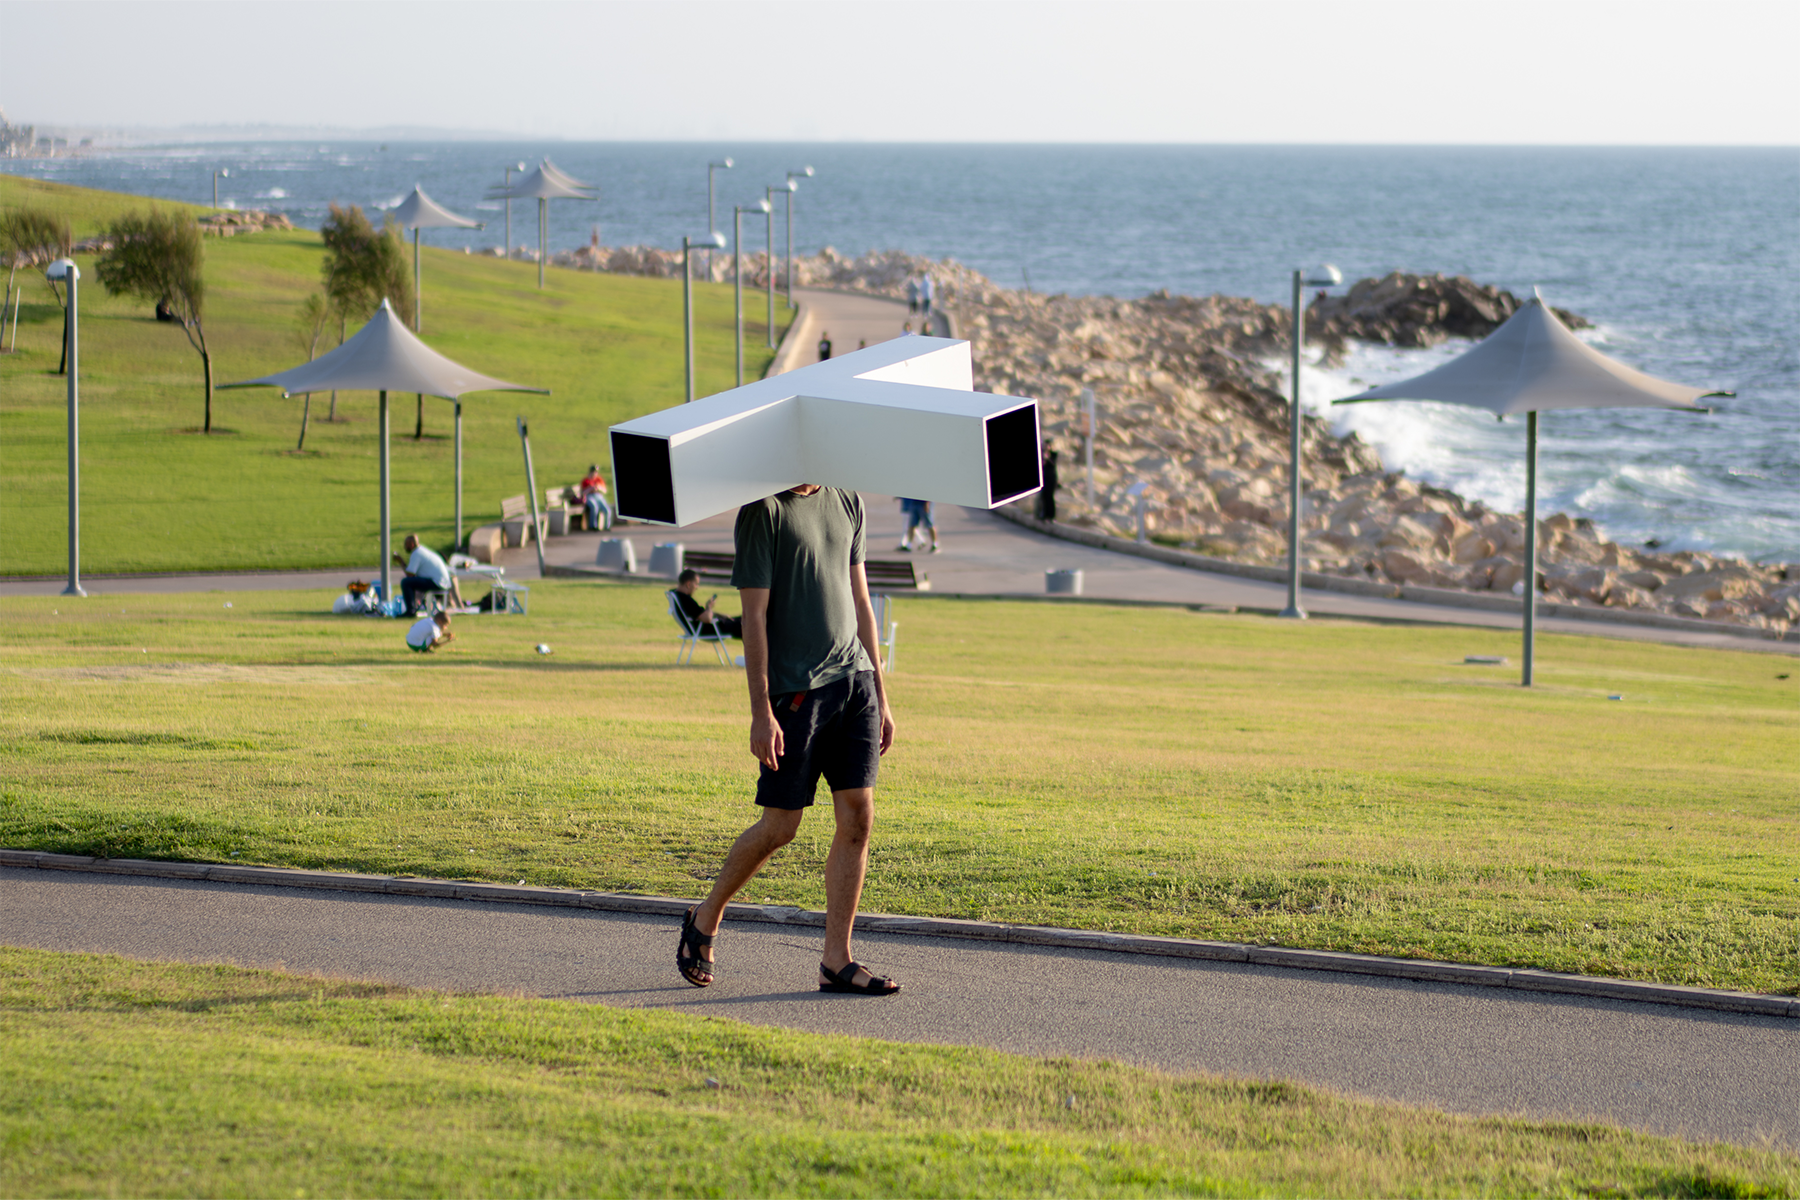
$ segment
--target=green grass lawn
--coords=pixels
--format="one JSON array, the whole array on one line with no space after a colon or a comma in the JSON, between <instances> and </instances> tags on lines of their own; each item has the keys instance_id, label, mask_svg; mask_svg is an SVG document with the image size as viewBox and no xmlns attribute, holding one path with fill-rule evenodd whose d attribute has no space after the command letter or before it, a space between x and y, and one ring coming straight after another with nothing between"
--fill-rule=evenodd
<instances>
[{"instance_id":1,"label":"green grass lawn","mask_svg":"<svg viewBox=\"0 0 1800 1200\"><path fill-rule=\"evenodd\" d=\"M1465 653L1510 653L1505 631L1307 622L1157 609L902 598L902 669L892 680L901 740L885 762L866 908L1525 966L1792 994L1800 981L1800 708L1788 658L1570 637L1542 639L1540 687L1518 690L1508 668L1463 666ZM327 592L0 600L0 845L112 856L250 862L698 896L753 808L742 673L714 666L679 667L659 585L546 580L533 587L531 615L459 618L454 648L427 659L406 652L401 622L329 616ZM830 820L815 817L744 898L817 907Z\"/></svg>"},{"instance_id":2,"label":"green grass lawn","mask_svg":"<svg viewBox=\"0 0 1800 1200\"><path fill-rule=\"evenodd\" d=\"M0 1034L7 1048L7 1086L0 1091L0 1192L10 1196L172 1195L1069 1196L1399 1196L1410 1195L1793 1196L1800 1187L1800 1160L1789 1154L1655 1138L1593 1123L1468 1118L1337 1096L1303 1086L1171 1075L1113 1064L795 1033L682 1014L615 1010L563 1001L444 994L232 968L135 963L108 957L0 949Z\"/></svg>"},{"instance_id":3,"label":"green grass lawn","mask_svg":"<svg viewBox=\"0 0 1800 1200\"><path fill-rule=\"evenodd\" d=\"M202 363L179 329L155 322L147 304L108 296L94 279L91 256L80 256L83 572L305 568L376 564L379 544L376 397L370 393L340 393L337 423L325 422L330 398L316 395L304 454L296 450L303 401L266 388L215 392L213 435L202 437ZM464 399L465 530L499 515L500 499L526 490L514 417L523 413L531 424L538 486L574 483L592 461L608 465L607 426L681 401L684 387L681 282L551 270L540 293L534 266L426 248L423 259L425 340L435 349L488 375L553 390L551 396L477 392ZM66 379L56 375L62 315L40 273L25 271L18 354L0 356L0 521L7 531L4 575L56 574L66 569ZM303 297L318 288L322 247L316 233L295 230L207 240L208 327L217 383L252 378L305 361L293 324ZM445 548L454 541L454 462L451 404L426 397L423 439L414 440L416 399L392 395L393 527ZM697 368L701 395L734 383L733 298L728 285L696 285ZM0 173L0 207L29 203L68 212L79 235L148 200L43 184ZM770 361L757 305L746 325L747 371L758 377Z\"/></svg>"}]
</instances>

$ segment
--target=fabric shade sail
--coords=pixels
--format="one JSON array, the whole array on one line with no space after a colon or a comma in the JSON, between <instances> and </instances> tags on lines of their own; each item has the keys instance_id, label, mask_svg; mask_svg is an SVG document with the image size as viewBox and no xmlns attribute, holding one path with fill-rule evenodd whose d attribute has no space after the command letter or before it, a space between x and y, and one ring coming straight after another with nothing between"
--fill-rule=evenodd
<instances>
[{"instance_id":1,"label":"fabric shade sail","mask_svg":"<svg viewBox=\"0 0 1800 1200\"><path fill-rule=\"evenodd\" d=\"M594 185L580 183L559 170L546 157L539 166L512 185L492 190L486 198L490 200L532 199L538 200L540 240L538 260L538 286L544 287L544 268L546 259L547 221L547 208L549 200L557 198L588 200L597 200Z\"/></svg>"},{"instance_id":2,"label":"fabric shade sail","mask_svg":"<svg viewBox=\"0 0 1800 1200\"><path fill-rule=\"evenodd\" d=\"M417 186L398 206L388 212L403 228L412 228L414 235L415 294L413 331L422 331L422 282L420 272L420 231L424 228L485 228L483 223L453 213L436 203Z\"/></svg>"},{"instance_id":3,"label":"fabric shade sail","mask_svg":"<svg viewBox=\"0 0 1800 1200\"><path fill-rule=\"evenodd\" d=\"M1703 413L1711 410L1695 405L1696 399L1733 393L1675 383L1650 376L1600 353L1577 338L1537 294L1480 343L1451 361L1413 378L1381 386L1332 402L1336 405L1393 400L1435 401L1479 408L1501 417L1526 414L1526 566L1523 606L1522 685L1532 686L1538 546L1536 512L1538 414L1543 411L1611 407L1661 408Z\"/></svg>"},{"instance_id":4,"label":"fabric shade sail","mask_svg":"<svg viewBox=\"0 0 1800 1200\"><path fill-rule=\"evenodd\" d=\"M549 390L505 381L478 373L434 351L406 328L385 300L369 322L342 345L315 360L281 372L220 386L227 388L267 386L280 387L285 395L335 391L378 391L380 399L380 498L382 599L390 599L389 581L391 561L389 422L388 392L407 392L440 397L455 403L456 491L458 538L461 526L462 460L461 395L478 391L516 391L549 395Z\"/></svg>"}]
</instances>

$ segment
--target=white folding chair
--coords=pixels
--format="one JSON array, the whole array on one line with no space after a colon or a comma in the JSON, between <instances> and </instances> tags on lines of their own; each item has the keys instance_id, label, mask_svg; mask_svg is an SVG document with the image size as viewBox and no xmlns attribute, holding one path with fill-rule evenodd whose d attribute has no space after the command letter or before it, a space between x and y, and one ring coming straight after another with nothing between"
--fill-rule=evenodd
<instances>
[{"instance_id":1,"label":"white folding chair","mask_svg":"<svg viewBox=\"0 0 1800 1200\"><path fill-rule=\"evenodd\" d=\"M882 652L882 673L891 673L894 667L898 623L894 616L891 596L884 594L875 594L871 598L876 620L877 643Z\"/></svg>"},{"instance_id":2,"label":"white folding chair","mask_svg":"<svg viewBox=\"0 0 1800 1200\"><path fill-rule=\"evenodd\" d=\"M715 624L702 625L689 619L680 605L677 591L670 590L665 593L669 604L669 611L681 630L681 645L678 651L678 662L684 665L691 664L694 651L701 642L713 643L720 665L733 666L732 658L727 652L723 644L731 640L729 635L721 633Z\"/></svg>"}]
</instances>

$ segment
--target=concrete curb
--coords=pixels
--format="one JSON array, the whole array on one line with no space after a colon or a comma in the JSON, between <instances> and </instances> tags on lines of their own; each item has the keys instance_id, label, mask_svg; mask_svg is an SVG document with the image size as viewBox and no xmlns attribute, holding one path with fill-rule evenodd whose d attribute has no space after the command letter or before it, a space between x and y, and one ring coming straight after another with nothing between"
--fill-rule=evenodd
<instances>
[{"instance_id":1,"label":"concrete curb","mask_svg":"<svg viewBox=\"0 0 1800 1200\"><path fill-rule=\"evenodd\" d=\"M1034 518L1007 505L991 511L1004 519L1054 538L1195 570L1285 584L1288 578L1285 569L1234 562L1153 544L1147 544ZM1523 601L1510 597L1412 585L1401 585L1303 571L1302 586L1307 590L1335 592L1418 603L1510 613L1522 617ZM1536 610L1539 616L1667 629L1690 633L1715 634L1765 642L1800 643L1800 626L1780 634L1723 623L1669 616L1571 605L1540 600Z\"/></svg>"},{"instance_id":2,"label":"concrete curb","mask_svg":"<svg viewBox=\"0 0 1800 1200\"><path fill-rule=\"evenodd\" d=\"M1251 964L1279 968L1326 971L1420 981L1495 987L1800 1019L1800 998L1727 991L1542 971L1143 935L1076 930L945 918L860 914L857 930ZM0 848L0 867L86 872L214 882L552 906L675 917L681 917L693 902L682 899L515 885L190 862L107 859ZM825 913L786 906L732 904L726 917L733 920L823 928Z\"/></svg>"}]
</instances>

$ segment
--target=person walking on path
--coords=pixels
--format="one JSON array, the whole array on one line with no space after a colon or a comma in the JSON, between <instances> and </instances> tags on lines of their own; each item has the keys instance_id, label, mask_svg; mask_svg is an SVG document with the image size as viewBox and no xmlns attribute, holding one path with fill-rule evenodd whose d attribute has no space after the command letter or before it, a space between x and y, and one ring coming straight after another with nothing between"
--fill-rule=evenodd
<instances>
[{"instance_id":1,"label":"person walking on path","mask_svg":"<svg viewBox=\"0 0 1800 1200\"><path fill-rule=\"evenodd\" d=\"M905 531L897 549L903 552L910 552L916 539L916 535L921 528L929 533L929 551L935 554L939 550L937 529L931 514L932 501L913 498L900 498L899 502L905 521Z\"/></svg>"},{"instance_id":2,"label":"person walking on path","mask_svg":"<svg viewBox=\"0 0 1800 1200\"><path fill-rule=\"evenodd\" d=\"M879 997L900 991L898 982L875 975L851 956L851 932L866 873L879 759L894 742L895 728L878 662L877 632L865 574L866 522L863 504L856 492L807 484L745 506L738 513L735 531L736 557L732 580L744 603L741 624L751 712L750 750L761 765L755 801L763 809L760 819L737 837L706 899L685 914L677 950L678 973L694 987L708 987L716 978L712 947L728 903L796 833L822 774L830 788L836 826L825 869L827 919L819 990Z\"/></svg>"},{"instance_id":3,"label":"person walking on path","mask_svg":"<svg viewBox=\"0 0 1800 1200\"><path fill-rule=\"evenodd\" d=\"M916 279L908 278L905 287L905 294L908 305L909 314L916 315L919 309L919 285Z\"/></svg>"},{"instance_id":4,"label":"person walking on path","mask_svg":"<svg viewBox=\"0 0 1800 1200\"><path fill-rule=\"evenodd\" d=\"M931 312L934 293L934 287L932 278L928 273L921 277L918 288L919 302L923 319L922 330L929 332L931 325Z\"/></svg>"},{"instance_id":5,"label":"person walking on path","mask_svg":"<svg viewBox=\"0 0 1800 1200\"><path fill-rule=\"evenodd\" d=\"M832 346L828 332L823 332L817 346L819 361L823 362L830 359L832 351Z\"/></svg>"}]
</instances>

